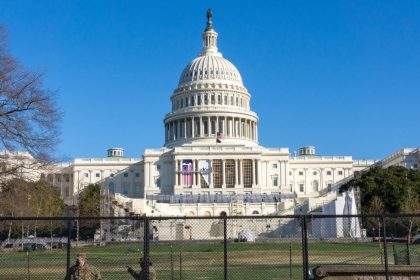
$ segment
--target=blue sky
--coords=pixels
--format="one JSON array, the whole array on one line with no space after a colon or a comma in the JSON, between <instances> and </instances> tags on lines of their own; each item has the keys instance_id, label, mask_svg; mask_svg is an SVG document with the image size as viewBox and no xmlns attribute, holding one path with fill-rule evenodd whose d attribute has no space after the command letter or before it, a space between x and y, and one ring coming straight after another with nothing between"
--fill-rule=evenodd
<instances>
[{"instance_id":1,"label":"blue sky","mask_svg":"<svg viewBox=\"0 0 420 280\"><path fill-rule=\"evenodd\" d=\"M379 159L403 147L420 147L420 1L204 1L28 1L0 0L0 23L5 25L9 34L9 45L11 53L30 70L46 72L44 87L57 91L59 108L64 112L61 141L57 153L68 158L106 156L106 149L113 146L125 148L127 157L139 157L145 148L160 148L164 141L163 117L171 108L169 98L176 86L182 70L201 50L201 34L205 26L205 14L208 7L213 9L214 25L219 35L219 49L225 57L237 66L252 97L251 108L260 116L259 133L260 144L269 147L289 147L291 152L303 145L314 145L321 155L351 155L356 159Z\"/></svg>"}]
</instances>

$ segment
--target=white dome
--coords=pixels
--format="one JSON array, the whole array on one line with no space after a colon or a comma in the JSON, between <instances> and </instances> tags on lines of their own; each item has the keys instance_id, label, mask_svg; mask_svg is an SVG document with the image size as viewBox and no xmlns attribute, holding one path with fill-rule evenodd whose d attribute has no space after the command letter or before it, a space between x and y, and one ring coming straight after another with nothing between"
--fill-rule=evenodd
<instances>
[{"instance_id":1,"label":"white dome","mask_svg":"<svg viewBox=\"0 0 420 280\"><path fill-rule=\"evenodd\" d=\"M189 85L194 83L211 82L219 83L222 82L237 85L243 87L242 79L240 74L236 67L228 60L223 58L219 52L215 55L203 55L196 58L184 69L180 77L178 87Z\"/></svg>"}]
</instances>

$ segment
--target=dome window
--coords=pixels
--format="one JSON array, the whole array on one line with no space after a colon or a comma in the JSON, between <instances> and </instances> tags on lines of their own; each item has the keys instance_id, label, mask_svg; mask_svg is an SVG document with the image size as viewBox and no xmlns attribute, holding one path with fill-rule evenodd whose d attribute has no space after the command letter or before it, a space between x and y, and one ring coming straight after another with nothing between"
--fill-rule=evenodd
<instances>
[{"instance_id":1,"label":"dome window","mask_svg":"<svg viewBox=\"0 0 420 280\"><path fill-rule=\"evenodd\" d=\"M229 105L227 104L228 102L227 96L224 96L224 105Z\"/></svg>"},{"instance_id":2,"label":"dome window","mask_svg":"<svg viewBox=\"0 0 420 280\"><path fill-rule=\"evenodd\" d=\"M201 95L198 95L197 100L197 105L201 105Z\"/></svg>"},{"instance_id":3,"label":"dome window","mask_svg":"<svg viewBox=\"0 0 420 280\"><path fill-rule=\"evenodd\" d=\"M222 104L222 98L219 94L218 97L218 104Z\"/></svg>"},{"instance_id":4,"label":"dome window","mask_svg":"<svg viewBox=\"0 0 420 280\"><path fill-rule=\"evenodd\" d=\"M207 105L208 105L208 96L206 95L204 95L204 104Z\"/></svg>"},{"instance_id":5,"label":"dome window","mask_svg":"<svg viewBox=\"0 0 420 280\"><path fill-rule=\"evenodd\" d=\"M215 103L215 96L213 95L211 95L211 104L214 105Z\"/></svg>"},{"instance_id":6,"label":"dome window","mask_svg":"<svg viewBox=\"0 0 420 280\"><path fill-rule=\"evenodd\" d=\"M194 96L192 96L190 100L190 105L192 106L196 105L194 103Z\"/></svg>"}]
</instances>

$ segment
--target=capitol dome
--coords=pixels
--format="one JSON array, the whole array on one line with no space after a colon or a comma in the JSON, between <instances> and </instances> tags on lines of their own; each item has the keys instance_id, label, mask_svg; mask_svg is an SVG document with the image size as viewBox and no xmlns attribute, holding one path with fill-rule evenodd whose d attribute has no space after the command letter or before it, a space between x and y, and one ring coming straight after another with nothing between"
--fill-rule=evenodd
<instances>
[{"instance_id":1,"label":"capitol dome","mask_svg":"<svg viewBox=\"0 0 420 280\"><path fill-rule=\"evenodd\" d=\"M218 52L214 54L211 53L202 55L194 59L183 71L180 77L178 87L181 87L191 85L195 83L199 83L208 82L210 83L215 82L219 83L222 82L237 85L243 87L242 79L240 74L236 67L229 61L227 59L223 58L221 54Z\"/></svg>"},{"instance_id":2,"label":"capitol dome","mask_svg":"<svg viewBox=\"0 0 420 280\"><path fill-rule=\"evenodd\" d=\"M207 26L202 34L203 46L199 55L188 64L181 73L178 84L171 97L172 111L166 115L164 120L165 130L165 146L170 148L178 146L194 144L205 145L221 144L226 145L240 145L253 146L258 145L258 115L249 109L251 96L244 86L239 70L219 52L217 46L218 33L213 28L211 9L207 15Z\"/></svg>"}]
</instances>

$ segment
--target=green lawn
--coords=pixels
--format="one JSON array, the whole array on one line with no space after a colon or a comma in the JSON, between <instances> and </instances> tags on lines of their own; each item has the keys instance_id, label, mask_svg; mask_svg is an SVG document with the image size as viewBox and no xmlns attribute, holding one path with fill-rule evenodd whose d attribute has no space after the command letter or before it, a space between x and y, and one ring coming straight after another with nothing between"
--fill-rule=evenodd
<instances>
[{"instance_id":1,"label":"green lawn","mask_svg":"<svg viewBox=\"0 0 420 280\"><path fill-rule=\"evenodd\" d=\"M292 249L290 254L290 243L228 243L228 279L244 280L249 279L290 279L302 279L302 249L300 243L292 244ZM223 243L196 243L192 242L183 243L174 243L171 248L170 243L150 244L150 255L158 275L158 279L223 279ZM43 280L64 278L66 265L66 250L61 250L21 252L0 252L0 279L36 279ZM133 244L72 248L71 255L72 263L77 252L87 253L89 262L97 267L101 272L104 279L132 279L126 271L127 264L139 269L137 262L143 253L143 243L133 243ZM321 264L380 264L384 261L380 246L376 243L313 243L309 242L309 263L311 268ZM389 248L389 265L393 264L392 244ZM404 250L405 245L397 244L397 250Z\"/></svg>"}]
</instances>

